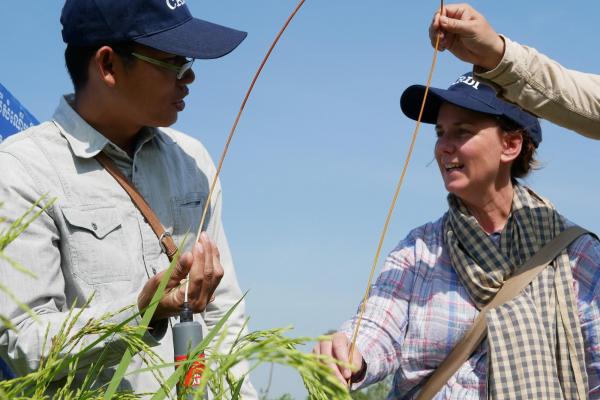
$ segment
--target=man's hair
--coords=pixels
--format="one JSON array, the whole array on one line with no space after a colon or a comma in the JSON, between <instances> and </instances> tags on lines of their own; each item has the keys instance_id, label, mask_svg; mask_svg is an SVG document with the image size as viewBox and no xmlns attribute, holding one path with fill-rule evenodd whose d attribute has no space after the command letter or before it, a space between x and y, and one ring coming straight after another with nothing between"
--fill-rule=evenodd
<instances>
[{"instance_id":1,"label":"man's hair","mask_svg":"<svg viewBox=\"0 0 600 400\"><path fill-rule=\"evenodd\" d=\"M519 154L511 166L511 178L515 179L518 178L522 178L528 175L532 169L536 169L539 167L539 163L535 158L537 148L533 142L532 138L528 135L524 128L505 117L499 117L498 119L501 129L505 131L506 134L512 134L521 133L523 138L522 148Z\"/></svg>"},{"instance_id":2,"label":"man's hair","mask_svg":"<svg viewBox=\"0 0 600 400\"><path fill-rule=\"evenodd\" d=\"M75 46L68 44L65 50L65 61L68 72L76 92L82 89L87 83L89 78L88 73L88 69L90 61L98 50L105 45L87 46L83 47L79 46ZM106 44L122 57L126 68L135 59L130 55L135 49L135 42L121 42L123 43Z\"/></svg>"}]
</instances>

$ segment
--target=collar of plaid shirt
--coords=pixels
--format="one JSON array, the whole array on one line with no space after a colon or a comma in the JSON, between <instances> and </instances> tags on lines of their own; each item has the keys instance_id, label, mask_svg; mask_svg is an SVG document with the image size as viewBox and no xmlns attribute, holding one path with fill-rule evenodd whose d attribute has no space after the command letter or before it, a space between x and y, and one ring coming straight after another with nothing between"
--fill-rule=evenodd
<instances>
[{"instance_id":1,"label":"collar of plaid shirt","mask_svg":"<svg viewBox=\"0 0 600 400\"><path fill-rule=\"evenodd\" d=\"M487 318L490 361L489 380L489 395L491 399L538 398L569 400L586 398L588 385L585 367L584 345L572 285L573 279L566 249L530 285L522 295L503 305L490 311ZM453 265L460 279L478 308L482 308L497 292L516 267L532 256L546 243L564 229L564 221L551 204L527 188L515 184L511 216L501 234L500 246L495 245L457 196L448 195L449 211L444 227L445 238Z\"/></svg>"}]
</instances>

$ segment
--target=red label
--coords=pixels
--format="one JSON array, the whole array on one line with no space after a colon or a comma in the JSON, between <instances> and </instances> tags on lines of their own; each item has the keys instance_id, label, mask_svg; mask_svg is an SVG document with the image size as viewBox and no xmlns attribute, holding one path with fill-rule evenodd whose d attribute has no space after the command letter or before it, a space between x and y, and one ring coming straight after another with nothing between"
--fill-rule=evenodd
<instances>
[{"instance_id":1,"label":"red label","mask_svg":"<svg viewBox=\"0 0 600 400\"><path fill-rule=\"evenodd\" d=\"M205 358L204 352L198 356L198 360L191 364L185 376L183 383L185 387L194 387L199 385L201 380L204 369L204 364L202 360ZM180 356L175 356L175 361L178 362L187 361L187 355L182 355Z\"/></svg>"}]
</instances>

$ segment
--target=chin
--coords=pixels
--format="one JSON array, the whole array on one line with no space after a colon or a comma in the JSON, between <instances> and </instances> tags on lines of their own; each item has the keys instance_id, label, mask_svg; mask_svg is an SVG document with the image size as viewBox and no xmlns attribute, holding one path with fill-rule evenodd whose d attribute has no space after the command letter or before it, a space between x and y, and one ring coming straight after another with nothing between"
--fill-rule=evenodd
<instances>
[{"instance_id":1,"label":"chin","mask_svg":"<svg viewBox=\"0 0 600 400\"><path fill-rule=\"evenodd\" d=\"M453 194L462 199L466 193L467 193L469 188L463 185L462 185L455 183L449 183L451 184L446 184L445 187L448 192Z\"/></svg>"},{"instance_id":2,"label":"chin","mask_svg":"<svg viewBox=\"0 0 600 400\"><path fill-rule=\"evenodd\" d=\"M444 183L446 190L451 193L458 195L458 194L466 189L466 185L464 183L454 179L455 180L445 181Z\"/></svg>"},{"instance_id":3,"label":"chin","mask_svg":"<svg viewBox=\"0 0 600 400\"><path fill-rule=\"evenodd\" d=\"M150 126L155 127L168 127L172 125L176 122L178 118L177 114L173 115L175 116L170 116L162 118L158 118L154 120Z\"/></svg>"}]
</instances>

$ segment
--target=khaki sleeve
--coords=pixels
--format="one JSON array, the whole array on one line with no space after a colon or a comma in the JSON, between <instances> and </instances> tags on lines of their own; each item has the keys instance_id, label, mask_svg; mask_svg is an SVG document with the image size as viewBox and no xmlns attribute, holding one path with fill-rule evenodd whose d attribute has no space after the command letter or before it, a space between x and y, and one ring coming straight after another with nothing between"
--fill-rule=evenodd
<instances>
[{"instance_id":1,"label":"khaki sleeve","mask_svg":"<svg viewBox=\"0 0 600 400\"><path fill-rule=\"evenodd\" d=\"M490 71L482 70L475 66L474 72L481 80L493 86L497 91L499 96L513 103L542 118L591 138L600 139L600 75L590 74L568 69L534 49L520 44L505 37L506 49L503 58L497 67Z\"/></svg>"}]
</instances>

